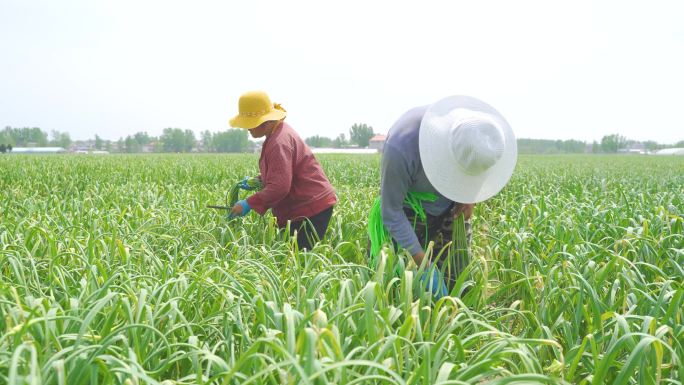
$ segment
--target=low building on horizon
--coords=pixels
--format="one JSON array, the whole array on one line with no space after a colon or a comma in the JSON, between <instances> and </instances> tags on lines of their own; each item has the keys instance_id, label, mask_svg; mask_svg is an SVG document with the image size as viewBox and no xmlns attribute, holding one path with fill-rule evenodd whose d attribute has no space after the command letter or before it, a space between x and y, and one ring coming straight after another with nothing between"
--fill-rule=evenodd
<instances>
[{"instance_id":1,"label":"low building on horizon","mask_svg":"<svg viewBox=\"0 0 684 385\"><path fill-rule=\"evenodd\" d=\"M385 135L379 134L375 134L369 141L369 148L374 149L378 152L382 153L387 136Z\"/></svg>"}]
</instances>

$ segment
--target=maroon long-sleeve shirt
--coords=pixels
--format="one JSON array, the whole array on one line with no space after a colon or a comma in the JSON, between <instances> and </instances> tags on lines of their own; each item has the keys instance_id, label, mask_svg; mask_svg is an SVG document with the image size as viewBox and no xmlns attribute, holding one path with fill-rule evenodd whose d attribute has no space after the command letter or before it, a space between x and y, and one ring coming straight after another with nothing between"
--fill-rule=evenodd
<instances>
[{"instance_id":1,"label":"maroon long-sleeve shirt","mask_svg":"<svg viewBox=\"0 0 684 385\"><path fill-rule=\"evenodd\" d=\"M270 208L280 227L284 226L288 220L295 221L313 216L334 205L337 201L335 192L319 163L315 158L310 149L299 136L287 123L283 122L272 134L267 137L263 145L259 162L261 177L264 188L246 200L253 210L262 215Z\"/></svg>"}]
</instances>

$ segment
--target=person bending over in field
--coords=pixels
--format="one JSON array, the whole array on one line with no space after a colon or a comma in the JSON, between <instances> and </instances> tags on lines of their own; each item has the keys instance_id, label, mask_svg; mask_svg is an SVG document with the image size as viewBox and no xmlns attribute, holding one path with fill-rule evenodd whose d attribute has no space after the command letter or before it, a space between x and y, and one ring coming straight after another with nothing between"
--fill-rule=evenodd
<instances>
[{"instance_id":1,"label":"person bending over in field","mask_svg":"<svg viewBox=\"0 0 684 385\"><path fill-rule=\"evenodd\" d=\"M454 221L463 213L461 236L466 252L471 238L470 220L475 203L483 201L498 193L510 179L517 160L517 148L515 136L505 119L493 108L480 100L466 96L449 96L430 105L413 108L401 116L390 129L384 146L381 164L381 193L369 215L370 265L375 268L382 245L391 238L392 243L407 250L419 267L426 256L425 249L432 240L434 252L423 268L428 272L422 279L427 288L438 298L451 292L458 276L469 262L462 254L446 252L445 246L452 240Z\"/></svg>"},{"instance_id":2,"label":"person bending over in field","mask_svg":"<svg viewBox=\"0 0 684 385\"><path fill-rule=\"evenodd\" d=\"M253 138L267 137L263 144L259 161L260 177L263 189L244 200L238 201L231 209L231 216L245 216L251 209L262 216L269 208L276 219L279 227L284 228L290 220L290 233L297 231L297 240L299 248L311 249L314 242L323 238L332 215L333 208L337 201L336 194L321 166L300 136L285 122L286 110L278 104L272 104L266 92L252 91L242 95L239 100L239 114L230 120L230 126L247 129Z\"/></svg>"}]
</instances>

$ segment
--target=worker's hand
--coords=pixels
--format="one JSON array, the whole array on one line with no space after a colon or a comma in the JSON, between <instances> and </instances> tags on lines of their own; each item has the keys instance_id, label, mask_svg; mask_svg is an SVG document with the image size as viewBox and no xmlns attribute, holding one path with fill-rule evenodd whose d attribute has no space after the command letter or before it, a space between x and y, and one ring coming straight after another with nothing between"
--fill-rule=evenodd
<instances>
[{"instance_id":1,"label":"worker's hand","mask_svg":"<svg viewBox=\"0 0 684 385\"><path fill-rule=\"evenodd\" d=\"M416 266L420 266L425 256L425 254L423 251L419 251L419 252L415 254L412 256Z\"/></svg>"},{"instance_id":2,"label":"worker's hand","mask_svg":"<svg viewBox=\"0 0 684 385\"><path fill-rule=\"evenodd\" d=\"M456 203L454 210L454 218L457 218L462 212L464 216L464 220L469 220L471 218L474 208L475 204L470 204Z\"/></svg>"},{"instance_id":3,"label":"worker's hand","mask_svg":"<svg viewBox=\"0 0 684 385\"><path fill-rule=\"evenodd\" d=\"M439 299L449 294L445 283L441 273L436 265L428 265L421 278L421 282L427 290L431 292L436 299Z\"/></svg>"},{"instance_id":4,"label":"worker's hand","mask_svg":"<svg viewBox=\"0 0 684 385\"><path fill-rule=\"evenodd\" d=\"M228 219L232 219L236 217L241 217L247 214L252 209L249 205L246 200L240 200L233 206L228 216Z\"/></svg>"},{"instance_id":5,"label":"worker's hand","mask_svg":"<svg viewBox=\"0 0 684 385\"><path fill-rule=\"evenodd\" d=\"M249 182L250 177L245 177L243 180L238 183L238 187L241 189L250 191L255 189L255 187L249 185L248 180Z\"/></svg>"}]
</instances>

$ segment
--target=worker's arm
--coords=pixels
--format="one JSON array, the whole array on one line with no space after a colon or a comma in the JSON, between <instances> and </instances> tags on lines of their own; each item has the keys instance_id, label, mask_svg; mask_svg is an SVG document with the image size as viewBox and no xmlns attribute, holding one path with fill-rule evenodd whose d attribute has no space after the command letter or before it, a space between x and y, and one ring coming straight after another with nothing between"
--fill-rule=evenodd
<instances>
[{"instance_id":1,"label":"worker's arm","mask_svg":"<svg viewBox=\"0 0 684 385\"><path fill-rule=\"evenodd\" d=\"M385 145L384 152L382 157L381 172L381 192L382 218L385 226L393 239L402 247L408 250L413 257L416 264L420 265L424 256L423 250L416 235L414 230L403 209L403 201L408 193L411 180L410 166L401 152L389 145Z\"/></svg>"},{"instance_id":2,"label":"worker's arm","mask_svg":"<svg viewBox=\"0 0 684 385\"><path fill-rule=\"evenodd\" d=\"M260 175L263 185L263 189L250 197L246 200L250 207L259 214L262 215L270 208L275 206L283 200L289 193L291 188L293 177L293 149L286 145L280 145L271 149L265 154L267 171Z\"/></svg>"}]
</instances>

